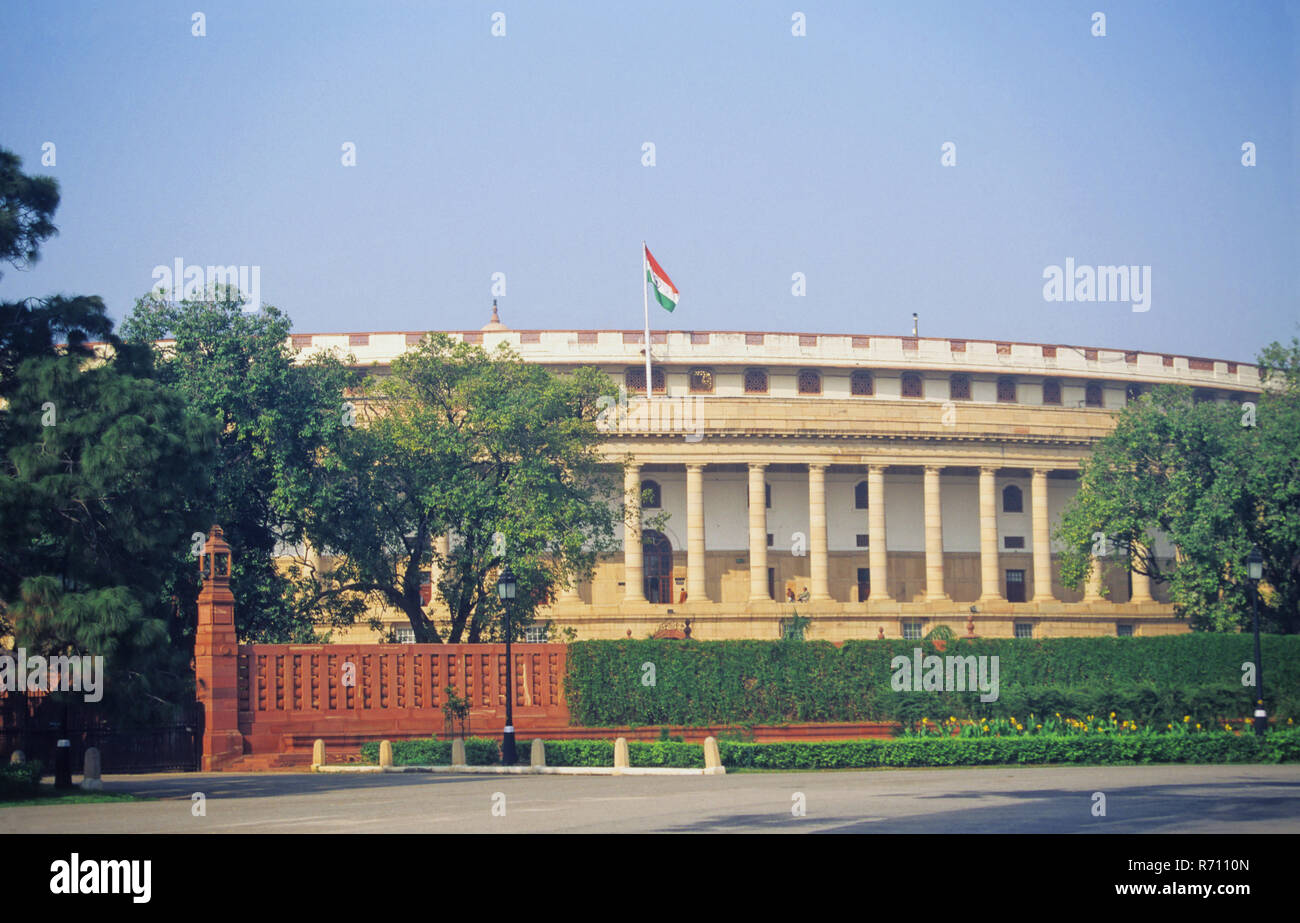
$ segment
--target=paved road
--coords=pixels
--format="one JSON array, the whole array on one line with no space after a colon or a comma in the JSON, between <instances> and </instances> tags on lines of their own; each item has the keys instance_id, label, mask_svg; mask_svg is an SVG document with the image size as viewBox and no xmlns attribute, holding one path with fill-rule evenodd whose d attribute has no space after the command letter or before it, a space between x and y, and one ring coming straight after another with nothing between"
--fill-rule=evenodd
<instances>
[{"instance_id":1,"label":"paved road","mask_svg":"<svg viewBox=\"0 0 1300 923\"><path fill-rule=\"evenodd\" d=\"M158 801L0 808L0 833L18 833L521 832L576 832L1129 833L1300 833L1300 766L1238 766L1048 767L735 774L718 777L607 777L442 775L184 774L106 777L106 791L130 791ZM191 794L205 793L206 817L192 816ZM1106 794L1106 817L1092 816L1093 792ZM806 816L793 816L796 792L805 798ZM493 814L496 793L504 794L504 817Z\"/></svg>"}]
</instances>

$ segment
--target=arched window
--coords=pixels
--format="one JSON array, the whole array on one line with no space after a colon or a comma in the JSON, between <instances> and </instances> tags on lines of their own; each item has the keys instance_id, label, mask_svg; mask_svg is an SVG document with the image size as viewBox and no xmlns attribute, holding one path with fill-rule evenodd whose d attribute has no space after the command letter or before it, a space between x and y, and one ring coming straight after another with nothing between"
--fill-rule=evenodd
<instances>
[{"instance_id":1,"label":"arched window","mask_svg":"<svg viewBox=\"0 0 1300 923\"><path fill-rule=\"evenodd\" d=\"M661 532L646 529L642 534L643 550L643 573L644 591L647 602L654 604L672 604L672 572L673 556L671 543Z\"/></svg>"},{"instance_id":2,"label":"arched window","mask_svg":"<svg viewBox=\"0 0 1300 923\"><path fill-rule=\"evenodd\" d=\"M662 504L661 489L659 483L653 480L645 480L641 482L642 504L642 509L660 509Z\"/></svg>"},{"instance_id":3,"label":"arched window","mask_svg":"<svg viewBox=\"0 0 1300 923\"><path fill-rule=\"evenodd\" d=\"M869 490L867 481L861 481L856 484L854 493L855 499L855 508L860 510L869 508Z\"/></svg>"},{"instance_id":4,"label":"arched window","mask_svg":"<svg viewBox=\"0 0 1300 923\"><path fill-rule=\"evenodd\" d=\"M851 394L855 396L871 396L873 393L873 381L871 372L863 370L856 370L851 373Z\"/></svg>"},{"instance_id":5,"label":"arched window","mask_svg":"<svg viewBox=\"0 0 1300 923\"><path fill-rule=\"evenodd\" d=\"M766 370L762 369L747 369L744 374L744 392L748 394L765 394L768 390L768 376Z\"/></svg>"},{"instance_id":6,"label":"arched window","mask_svg":"<svg viewBox=\"0 0 1300 923\"><path fill-rule=\"evenodd\" d=\"M950 377L950 400L971 400L970 377L961 373Z\"/></svg>"},{"instance_id":7,"label":"arched window","mask_svg":"<svg viewBox=\"0 0 1300 923\"><path fill-rule=\"evenodd\" d=\"M1016 379L1009 377L1000 377L997 383L997 402L1017 403L1017 384Z\"/></svg>"},{"instance_id":8,"label":"arched window","mask_svg":"<svg viewBox=\"0 0 1300 923\"><path fill-rule=\"evenodd\" d=\"M714 390L714 375L711 369L705 369L697 368L691 370L689 376L689 389L691 393L712 393Z\"/></svg>"},{"instance_id":9,"label":"arched window","mask_svg":"<svg viewBox=\"0 0 1300 923\"><path fill-rule=\"evenodd\" d=\"M1023 513L1023 497L1021 489L1017 486L1013 485L1009 485L1003 489L1002 496L1003 513Z\"/></svg>"},{"instance_id":10,"label":"arched window","mask_svg":"<svg viewBox=\"0 0 1300 923\"><path fill-rule=\"evenodd\" d=\"M798 372L797 383L798 394L816 395L821 393L821 376L817 371L809 369L805 369Z\"/></svg>"},{"instance_id":11,"label":"arched window","mask_svg":"<svg viewBox=\"0 0 1300 923\"><path fill-rule=\"evenodd\" d=\"M1043 404L1048 405L1060 405L1062 401L1061 383L1055 379L1046 379L1043 383Z\"/></svg>"},{"instance_id":12,"label":"arched window","mask_svg":"<svg viewBox=\"0 0 1300 923\"><path fill-rule=\"evenodd\" d=\"M901 395L905 398L919 398L923 397L923 382L920 374L913 372L903 373L901 380Z\"/></svg>"},{"instance_id":13,"label":"arched window","mask_svg":"<svg viewBox=\"0 0 1300 923\"><path fill-rule=\"evenodd\" d=\"M1103 391L1102 386L1098 383L1093 382L1088 384L1085 391L1086 405L1089 407L1103 407Z\"/></svg>"}]
</instances>

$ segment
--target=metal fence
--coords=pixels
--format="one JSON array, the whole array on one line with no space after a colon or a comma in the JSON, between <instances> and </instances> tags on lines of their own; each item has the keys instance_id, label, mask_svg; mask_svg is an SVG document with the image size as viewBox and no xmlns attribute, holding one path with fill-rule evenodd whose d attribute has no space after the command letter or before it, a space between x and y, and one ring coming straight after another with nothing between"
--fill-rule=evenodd
<instances>
[{"instance_id":1,"label":"metal fence","mask_svg":"<svg viewBox=\"0 0 1300 923\"><path fill-rule=\"evenodd\" d=\"M54 703L35 701L28 703L10 701L6 705L3 724L0 728L0 761L8 762L13 751L22 750L27 760L40 760L48 772L53 772L56 744L61 738L70 740L73 772L80 773L86 748L99 748L103 773L133 773L199 770L203 735L203 709L198 703L188 703L175 709L171 720L146 727L117 727L56 707Z\"/></svg>"}]
</instances>

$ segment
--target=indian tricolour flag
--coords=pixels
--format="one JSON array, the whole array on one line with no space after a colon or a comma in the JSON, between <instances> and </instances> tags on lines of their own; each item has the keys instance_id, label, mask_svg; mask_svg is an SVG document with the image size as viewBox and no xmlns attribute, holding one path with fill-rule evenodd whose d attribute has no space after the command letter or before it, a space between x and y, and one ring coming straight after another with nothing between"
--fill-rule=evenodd
<instances>
[{"instance_id":1,"label":"indian tricolour flag","mask_svg":"<svg viewBox=\"0 0 1300 923\"><path fill-rule=\"evenodd\" d=\"M657 301L666 311L673 312L679 300L679 291L646 247L644 251L647 277Z\"/></svg>"}]
</instances>

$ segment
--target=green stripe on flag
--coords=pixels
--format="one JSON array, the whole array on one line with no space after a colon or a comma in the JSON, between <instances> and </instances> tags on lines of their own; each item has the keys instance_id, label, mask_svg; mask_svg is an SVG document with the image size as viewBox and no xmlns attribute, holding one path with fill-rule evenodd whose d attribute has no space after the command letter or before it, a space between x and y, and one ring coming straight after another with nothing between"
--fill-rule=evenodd
<instances>
[{"instance_id":1,"label":"green stripe on flag","mask_svg":"<svg viewBox=\"0 0 1300 923\"><path fill-rule=\"evenodd\" d=\"M671 313L675 309L676 303L664 294L657 285L652 270L647 269L647 279L658 302L664 309Z\"/></svg>"}]
</instances>

